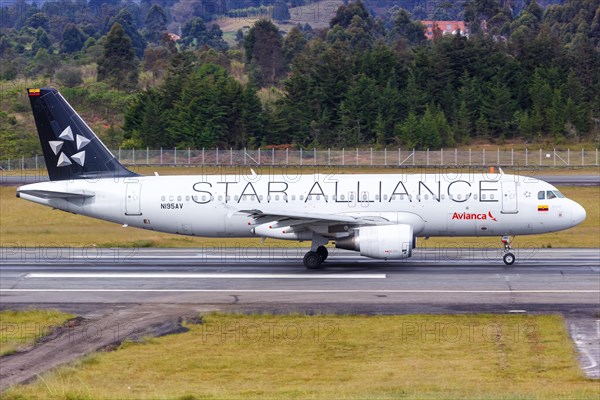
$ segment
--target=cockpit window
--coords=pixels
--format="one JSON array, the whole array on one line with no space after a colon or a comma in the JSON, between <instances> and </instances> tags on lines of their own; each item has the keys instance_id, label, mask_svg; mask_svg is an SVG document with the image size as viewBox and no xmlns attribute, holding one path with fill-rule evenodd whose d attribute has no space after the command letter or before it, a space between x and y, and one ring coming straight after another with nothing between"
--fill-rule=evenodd
<instances>
[{"instance_id":1,"label":"cockpit window","mask_svg":"<svg viewBox=\"0 0 600 400\"><path fill-rule=\"evenodd\" d=\"M554 192L558 198L565 198L565 197L560 191L556 190Z\"/></svg>"},{"instance_id":2,"label":"cockpit window","mask_svg":"<svg viewBox=\"0 0 600 400\"><path fill-rule=\"evenodd\" d=\"M553 191L547 191L547 199L553 199L557 197L556 194L555 195Z\"/></svg>"},{"instance_id":3,"label":"cockpit window","mask_svg":"<svg viewBox=\"0 0 600 400\"><path fill-rule=\"evenodd\" d=\"M539 191L538 194L538 199L540 200L544 200L545 198L545 192L543 191Z\"/></svg>"}]
</instances>

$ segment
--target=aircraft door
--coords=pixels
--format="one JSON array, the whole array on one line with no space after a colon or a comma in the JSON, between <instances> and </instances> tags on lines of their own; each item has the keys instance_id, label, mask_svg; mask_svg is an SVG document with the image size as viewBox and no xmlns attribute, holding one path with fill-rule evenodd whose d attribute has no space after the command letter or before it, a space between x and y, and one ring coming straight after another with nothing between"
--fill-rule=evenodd
<instances>
[{"instance_id":1,"label":"aircraft door","mask_svg":"<svg viewBox=\"0 0 600 400\"><path fill-rule=\"evenodd\" d=\"M137 183L127 183L126 186L126 192L125 215L142 215L141 208L141 184Z\"/></svg>"},{"instance_id":2,"label":"aircraft door","mask_svg":"<svg viewBox=\"0 0 600 400\"><path fill-rule=\"evenodd\" d=\"M517 182L502 182L502 213L518 213L517 200Z\"/></svg>"}]
</instances>

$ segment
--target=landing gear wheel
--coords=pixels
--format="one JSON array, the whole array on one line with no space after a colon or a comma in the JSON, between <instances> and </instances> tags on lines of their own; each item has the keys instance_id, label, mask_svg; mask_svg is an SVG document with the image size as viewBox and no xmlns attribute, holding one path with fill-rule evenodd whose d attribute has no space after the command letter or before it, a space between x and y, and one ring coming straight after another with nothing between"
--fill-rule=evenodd
<instances>
[{"instance_id":1,"label":"landing gear wheel","mask_svg":"<svg viewBox=\"0 0 600 400\"><path fill-rule=\"evenodd\" d=\"M324 246L319 246L316 250L316 251L321 257L322 261L324 261L327 259L328 255L328 251L326 247Z\"/></svg>"},{"instance_id":2,"label":"landing gear wheel","mask_svg":"<svg viewBox=\"0 0 600 400\"><path fill-rule=\"evenodd\" d=\"M318 252L314 251L310 251L305 254L303 261L304 264L307 269L318 269L320 266L323 260L321 256Z\"/></svg>"},{"instance_id":3,"label":"landing gear wheel","mask_svg":"<svg viewBox=\"0 0 600 400\"><path fill-rule=\"evenodd\" d=\"M503 236L501 239L502 242L504 247L504 253L503 260L506 265L511 265L515 262L516 258L514 254L510 252L511 248L511 241L512 241L509 236ZM513 238L514 240L514 235Z\"/></svg>"},{"instance_id":4,"label":"landing gear wheel","mask_svg":"<svg viewBox=\"0 0 600 400\"><path fill-rule=\"evenodd\" d=\"M512 265L515 261L515 255L512 253L508 252L503 256L503 260L506 265Z\"/></svg>"}]
</instances>

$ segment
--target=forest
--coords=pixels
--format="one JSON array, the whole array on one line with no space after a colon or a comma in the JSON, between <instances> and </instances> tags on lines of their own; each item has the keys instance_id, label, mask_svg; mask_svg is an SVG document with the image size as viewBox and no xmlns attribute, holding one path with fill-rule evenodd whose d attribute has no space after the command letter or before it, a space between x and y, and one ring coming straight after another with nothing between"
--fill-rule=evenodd
<instances>
[{"instance_id":1,"label":"forest","mask_svg":"<svg viewBox=\"0 0 600 400\"><path fill-rule=\"evenodd\" d=\"M18 0L0 7L0 82L2 86L0 158L34 154L38 148L24 97L24 85L56 85L112 148L255 148L261 146L287 146L295 148L401 147L429 149L466 145L473 142L499 143L518 141L525 143L598 143L600 136L600 5L594 0L537 1L469 0L461 2L427 1L337 1L327 24L314 28L309 20L298 18L298 9L320 5L299 0L258 1L146 0L139 1L90 0L30 2ZM424 20L464 20L466 30L445 34L434 24L432 40L425 37Z\"/></svg>"}]
</instances>

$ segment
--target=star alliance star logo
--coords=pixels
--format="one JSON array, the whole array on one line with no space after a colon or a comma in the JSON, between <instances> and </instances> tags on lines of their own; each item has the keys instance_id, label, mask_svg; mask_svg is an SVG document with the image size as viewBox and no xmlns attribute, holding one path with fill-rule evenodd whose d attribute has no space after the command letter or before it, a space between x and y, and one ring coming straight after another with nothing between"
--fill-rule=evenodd
<instances>
[{"instance_id":1,"label":"star alliance star logo","mask_svg":"<svg viewBox=\"0 0 600 400\"><path fill-rule=\"evenodd\" d=\"M88 144L90 140L78 134L73 135L71 127L67 126L58 137L62 140L49 141L49 144L54 154L59 156L58 157L57 167L64 167L72 164L72 161L83 167L85 162L85 151L79 151ZM78 152L68 157L64 152L60 152L65 142L66 141L74 141Z\"/></svg>"}]
</instances>

